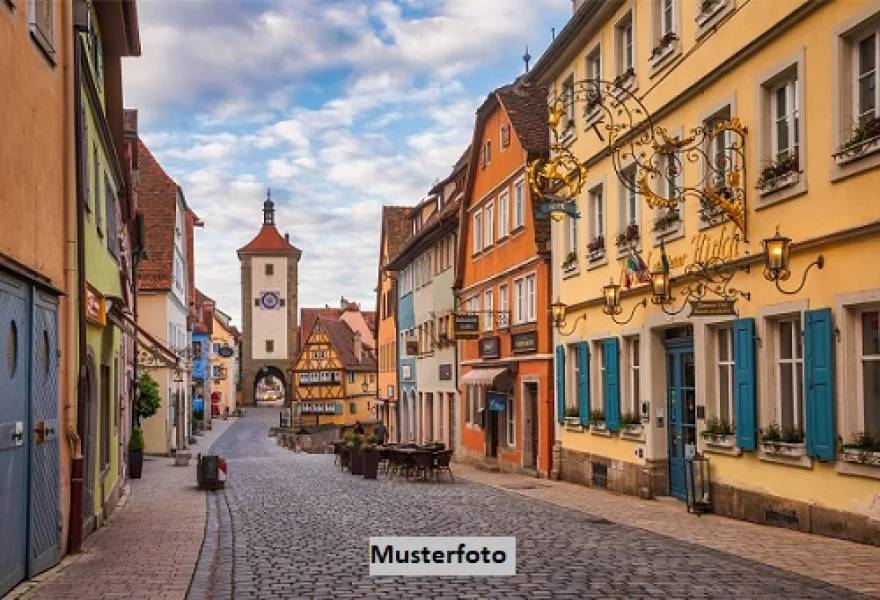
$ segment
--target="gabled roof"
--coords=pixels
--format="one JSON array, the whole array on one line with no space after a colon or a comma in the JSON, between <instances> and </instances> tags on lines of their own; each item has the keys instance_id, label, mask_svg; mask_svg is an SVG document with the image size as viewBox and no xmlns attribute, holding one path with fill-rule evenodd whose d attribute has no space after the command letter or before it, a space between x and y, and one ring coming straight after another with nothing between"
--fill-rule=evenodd
<instances>
[{"instance_id":1,"label":"gabled roof","mask_svg":"<svg viewBox=\"0 0 880 600\"><path fill-rule=\"evenodd\" d=\"M269 224L264 224L258 234L246 245L237 251L239 258L243 255L259 255L276 256L287 255L296 257L298 260L301 256L301 251L290 243L286 238L281 236L275 225Z\"/></svg>"},{"instance_id":2,"label":"gabled roof","mask_svg":"<svg viewBox=\"0 0 880 600\"><path fill-rule=\"evenodd\" d=\"M138 291L171 291L173 279L173 265L174 239L176 224L176 212L179 186L165 171L140 138L137 139L137 149L140 178L138 190L138 210L143 216L146 257L138 264Z\"/></svg>"},{"instance_id":3,"label":"gabled roof","mask_svg":"<svg viewBox=\"0 0 880 600\"><path fill-rule=\"evenodd\" d=\"M311 334L315 323L320 316L338 320L342 314L343 310L327 306L323 308L300 308L300 330L301 336L300 347L304 346L308 338Z\"/></svg>"},{"instance_id":4,"label":"gabled roof","mask_svg":"<svg viewBox=\"0 0 880 600\"><path fill-rule=\"evenodd\" d=\"M547 89L527 82L520 78L512 84L498 89L496 94L511 122L513 129L526 152L531 155L541 155L550 153L550 136L548 122Z\"/></svg>"},{"instance_id":5,"label":"gabled roof","mask_svg":"<svg viewBox=\"0 0 880 600\"><path fill-rule=\"evenodd\" d=\"M375 371L377 367L375 355L370 351L369 347L362 345L363 360L358 360L354 350L354 332L345 322L323 317L319 317L318 321L327 333L328 339L342 362L346 370L355 371Z\"/></svg>"}]
</instances>

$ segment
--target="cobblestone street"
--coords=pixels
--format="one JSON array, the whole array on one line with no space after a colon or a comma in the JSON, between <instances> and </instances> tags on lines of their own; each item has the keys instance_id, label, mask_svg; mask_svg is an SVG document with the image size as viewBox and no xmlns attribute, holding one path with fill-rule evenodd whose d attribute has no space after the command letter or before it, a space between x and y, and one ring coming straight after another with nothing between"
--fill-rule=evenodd
<instances>
[{"instance_id":1,"label":"cobblestone street","mask_svg":"<svg viewBox=\"0 0 880 600\"><path fill-rule=\"evenodd\" d=\"M352 476L333 465L333 456L300 454L278 447L266 432L277 420L277 409L253 409L216 442L215 450L228 459L230 473L225 492L226 502L209 502L218 534L210 556L202 556L195 592L191 597L280 598L410 597L453 598L600 597L631 598L644 597L851 598L864 597L853 591L739 556L612 521L589 513L589 505L579 510L457 478L453 484L419 484L379 477L375 482ZM368 578L367 543L370 536L516 536L518 543L518 575L513 578L483 579ZM833 547L836 553L850 549L859 554L863 548L854 544ZM766 537L776 536L776 529L762 528ZM850 573L850 579L859 580L858 567ZM629 498L619 500L631 510ZM688 518L680 506L680 520ZM222 514L229 511L232 525Z\"/></svg>"}]
</instances>

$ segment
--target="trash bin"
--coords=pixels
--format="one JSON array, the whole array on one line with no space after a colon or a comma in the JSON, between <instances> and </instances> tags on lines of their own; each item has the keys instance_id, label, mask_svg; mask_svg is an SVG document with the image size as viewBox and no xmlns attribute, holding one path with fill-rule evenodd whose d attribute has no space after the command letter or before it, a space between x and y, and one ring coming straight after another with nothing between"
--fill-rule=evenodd
<instances>
[{"instance_id":1,"label":"trash bin","mask_svg":"<svg viewBox=\"0 0 880 600\"><path fill-rule=\"evenodd\" d=\"M222 457L215 455L210 455L202 456L200 453L197 458L197 482L200 489L214 490L223 488L225 484L226 474L226 465L225 461Z\"/></svg>"}]
</instances>

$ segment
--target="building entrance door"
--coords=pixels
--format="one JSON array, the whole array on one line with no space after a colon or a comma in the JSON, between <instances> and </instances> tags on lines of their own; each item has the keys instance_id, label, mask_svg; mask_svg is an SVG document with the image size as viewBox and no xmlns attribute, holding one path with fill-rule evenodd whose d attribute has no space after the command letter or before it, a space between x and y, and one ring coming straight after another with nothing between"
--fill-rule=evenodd
<instances>
[{"instance_id":1,"label":"building entrance door","mask_svg":"<svg viewBox=\"0 0 880 600\"><path fill-rule=\"evenodd\" d=\"M696 447L695 375L693 339L689 337L666 341L666 368L667 388L669 479L670 495L684 501L687 497L685 474L685 458L693 453Z\"/></svg>"},{"instance_id":2,"label":"building entrance door","mask_svg":"<svg viewBox=\"0 0 880 600\"><path fill-rule=\"evenodd\" d=\"M523 397L522 397L524 425L523 430L523 459L522 467L528 469L537 469L538 441L538 388L537 383L528 382L523 385Z\"/></svg>"}]
</instances>

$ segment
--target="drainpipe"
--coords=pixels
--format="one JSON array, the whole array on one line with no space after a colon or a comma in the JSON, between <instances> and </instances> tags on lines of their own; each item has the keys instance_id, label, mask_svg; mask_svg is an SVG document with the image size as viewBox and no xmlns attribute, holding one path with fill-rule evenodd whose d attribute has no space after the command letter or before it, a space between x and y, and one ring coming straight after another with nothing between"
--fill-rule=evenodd
<instances>
[{"instance_id":1,"label":"drainpipe","mask_svg":"<svg viewBox=\"0 0 880 600\"><path fill-rule=\"evenodd\" d=\"M84 408L84 399L88 391L87 387L85 363L86 354L85 305L85 292L86 284L84 240L85 234L83 207L86 201L84 197L83 162L86 158L81 151L84 125L82 117L81 70L82 50L80 36L80 26L75 24L71 29L73 33L73 57L74 61L73 78L74 131L76 180L76 265L77 271L76 294L78 325L78 383L76 408L77 416L77 431L72 431L74 443L71 482L71 504L68 548L71 553L79 552L81 548L83 529L82 511L84 462L81 439L86 433L86 412Z\"/></svg>"}]
</instances>

